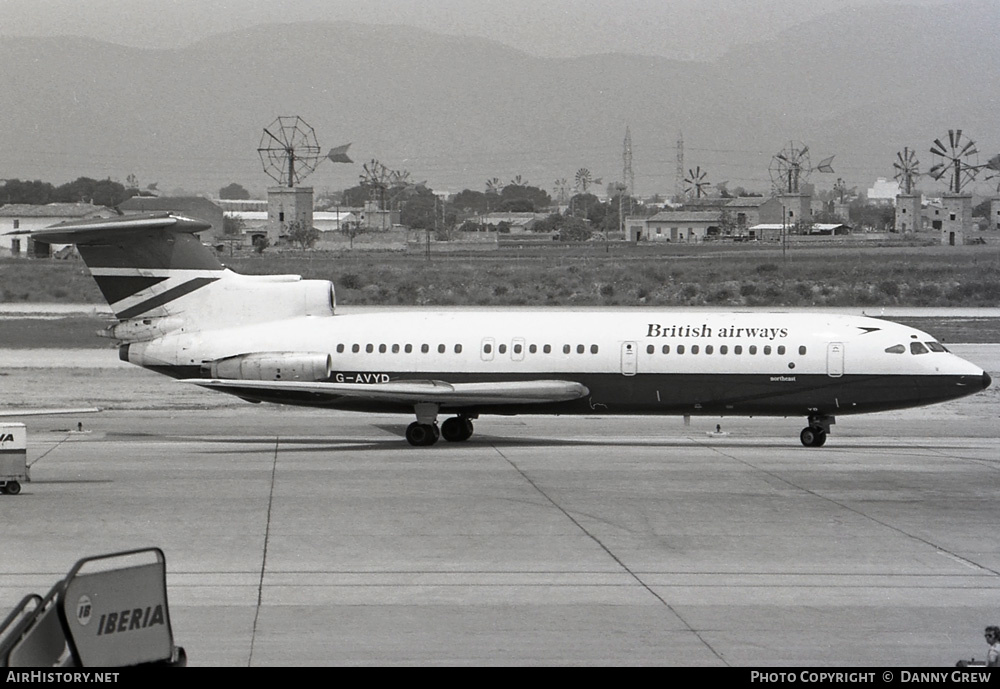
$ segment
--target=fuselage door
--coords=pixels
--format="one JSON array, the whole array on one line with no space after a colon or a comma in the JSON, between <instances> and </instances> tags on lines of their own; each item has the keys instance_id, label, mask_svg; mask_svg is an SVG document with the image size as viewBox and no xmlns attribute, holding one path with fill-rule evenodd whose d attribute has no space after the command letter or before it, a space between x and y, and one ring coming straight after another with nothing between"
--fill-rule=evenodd
<instances>
[{"instance_id":1,"label":"fuselage door","mask_svg":"<svg viewBox=\"0 0 1000 689\"><path fill-rule=\"evenodd\" d=\"M830 377L839 377L843 375L844 371L844 344L837 342L828 343L827 358L827 372Z\"/></svg>"},{"instance_id":2,"label":"fuselage door","mask_svg":"<svg viewBox=\"0 0 1000 689\"><path fill-rule=\"evenodd\" d=\"M633 341L627 341L622 343L621 350L621 371L624 376L634 376L637 372L637 344Z\"/></svg>"},{"instance_id":3,"label":"fuselage door","mask_svg":"<svg viewBox=\"0 0 1000 689\"><path fill-rule=\"evenodd\" d=\"M494 338L483 338L481 345L481 357L483 361L491 361L494 359L495 343Z\"/></svg>"}]
</instances>

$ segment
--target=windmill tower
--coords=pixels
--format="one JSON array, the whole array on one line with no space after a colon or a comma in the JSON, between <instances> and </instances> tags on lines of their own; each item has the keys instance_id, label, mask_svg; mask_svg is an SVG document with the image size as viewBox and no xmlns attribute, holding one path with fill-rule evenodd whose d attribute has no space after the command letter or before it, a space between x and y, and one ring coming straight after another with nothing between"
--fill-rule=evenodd
<instances>
[{"instance_id":1,"label":"windmill tower","mask_svg":"<svg viewBox=\"0 0 1000 689\"><path fill-rule=\"evenodd\" d=\"M948 131L948 144L943 143L941 139L935 139L930 151L936 160L927 173L936 180L948 179L949 192L941 197L944 208L944 219L934 222L934 229L940 230L941 243L945 245L962 245L965 234L972 229L972 195L964 192L983 167L978 164L978 152L974 141L963 136L961 129Z\"/></svg>"},{"instance_id":2,"label":"windmill tower","mask_svg":"<svg viewBox=\"0 0 1000 689\"><path fill-rule=\"evenodd\" d=\"M894 231L900 233L914 232L921 230L921 194L915 190L915 182L919 175L919 163L913 150L905 146L903 152L897 152L897 159L893 166L896 171L894 177L900 186L901 192L896 198L896 209Z\"/></svg>"},{"instance_id":3,"label":"windmill tower","mask_svg":"<svg viewBox=\"0 0 1000 689\"><path fill-rule=\"evenodd\" d=\"M320 159L320 149L313 129L298 116L281 116L264 129L258 151L265 173L280 185L268 188L268 239L273 243L282 235L286 234L291 223L300 222L312 228L313 187L296 186L314 170Z\"/></svg>"}]
</instances>

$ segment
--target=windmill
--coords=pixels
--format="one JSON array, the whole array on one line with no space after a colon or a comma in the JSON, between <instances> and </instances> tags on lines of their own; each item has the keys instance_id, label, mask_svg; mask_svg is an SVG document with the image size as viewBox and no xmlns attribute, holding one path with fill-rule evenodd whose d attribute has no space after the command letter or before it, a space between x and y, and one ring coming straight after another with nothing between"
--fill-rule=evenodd
<instances>
[{"instance_id":1,"label":"windmill","mask_svg":"<svg viewBox=\"0 0 1000 689\"><path fill-rule=\"evenodd\" d=\"M553 190L558 204L565 204L568 199L568 180L564 178L555 180Z\"/></svg>"},{"instance_id":2,"label":"windmill","mask_svg":"<svg viewBox=\"0 0 1000 689\"><path fill-rule=\"evenodd\" d=\"M962 130L948 130L948 144L943 143L940 139L934 139L934 146L929 150L935 157L935 164L929 169L928 174L936 180L941 180L945 175L949 175L949 192L958 195L968 184L974 180L978 173L984 166L978 165L978 151L974 142L967 137L963 138Z\"/></svg>"},{"instance_id":3,"label":"windmill","mask_svg":"<svg viewBox=\"0 0 1000 689\"><path fill-rule=\"evenodd\" d=\"M593 178L589 169L584 167L578 170L575 177L575 190L580 193L587 193L588 188L592 185L600 185L602 182L602 178Z\"/></svg>"},{"instance_id":4,"label":"windmill","mask_svg":"<svg viewBox=\"0 0 1000 689\"><path fill-rule=\"evenodd\" d=\"M846 196L853 195L857 188L855 187L847 188L845 180L839 177L833 187L833 191L839 197L839 203L843 204Z\"/></svg>"},{"instance_id":5,"label":"windmill","mask_svg":"<svg viewBox=\"0 0 1000 689\"><path fill-rule=\"evenodd\" d=\"M687 175L684 180L685 186L684 190L686 194L690 196L693 191L696 197L700 199L703 195L703 191L712 183L705 181L708 172L700 170L700 165L693 170L689 169Z\"/></svg>"},{"instance_id":6,"label":"windmill","mask_svg":"<svg viewBox=\"0 0 1000 689\"><path fill-rule=\"evenodd\" d=\"M283 186L293 187L314 171L320 159L320 149L313 128L298 116L280 116L266 128L264 128L258 151L266 174Z\"/></svg>"},{"instance_id":7,"label":"windmill","mask_svg":"<svg viewBox=\"0 0 1000 689\"><path fill-rule=\"evenodd\" d=\"M998 179L997 188L997 192L1000 193L1000 153L989 160L985 167L992 172L986 178L987 182L994 179Z\"/></svg>"},{"instance_id":8,"label":"windmill","mask_svg":"<svg viewBox=\"0 0 1000 689\"><path fill-rule=\"evenodd\" d=\"M293 187L314 171L321 160L320 151L314 129L298 116L279 116L269 126L265 127L257 150L261 159L265 173L282 186ZM349 163L354 162L346 155L351 143L330 150L325 158L336 163Z\"/></svg>"},{"instance_id":9,"label":"windmill","mask_svg":"<svg viewBox=\"0 0 1000 689\"><path fill-rule=\"evenodd\" d=\"M905 146L903 152L897 152L897 161L892 165L896 171L894 177L901 187L906 195L911 195L914 187L914 182L919 175L919 162L916 158L915 151L911 150Z\"/></svg>"},{"instance_id":10,"label":"windmill","mask_svg":"<svg viewBox=\"0 0 1000 689\"><path fill-rule=\"evenodd\" d=\"M779 193L798 194L800 190L800 183L805 182L812 171L827 173L833 173L832 162L834 156L823 159L815 168L811 166L808 147L800 142L792 142L773 157L769 166L769 171L773 187Z\"/></svg>"},{"instance_id":11,"label":"windmill","mask_svg":"<svg viewBox=\"0 0 1000 689\"><path fill-rule=\"evenodd\" d=\"M385 191L390 185L392 177L392 172L386 166L376 159L373 159L363 165L363 170L359 177L360 185L364 188L368 189L371 200L379 202L379 208L384 210Z\"/></svg>"}]
</instances>

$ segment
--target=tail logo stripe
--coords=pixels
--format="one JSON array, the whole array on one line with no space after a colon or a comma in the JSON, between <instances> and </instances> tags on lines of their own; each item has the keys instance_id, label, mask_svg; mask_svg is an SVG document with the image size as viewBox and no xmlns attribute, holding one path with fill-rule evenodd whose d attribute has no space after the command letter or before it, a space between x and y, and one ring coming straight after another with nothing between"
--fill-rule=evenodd
<instances>
[{"instance_id":1,"label":"tail logo stripe","mask_svg":"<svg viewBox=\"0 0 1000 689\"><path fill-rule=\"evenodd\" d=\"M109 304L114 304L148 289L169 278L165 277L127 276L103 276L94 274L94 278L100 290Z\"/></svg>"},{"instance_id":2,"label":"tail logo stripe","mask_svg":"<svg viewBox=\"0 0 1000 689\"><path fill-rule=\"evenodd\" d=\"M116 313L119 319L133 318L150 310L166 304L214 282L220 278L195 278L158 294L133 306Z\"/></svg>"}]
</instances>

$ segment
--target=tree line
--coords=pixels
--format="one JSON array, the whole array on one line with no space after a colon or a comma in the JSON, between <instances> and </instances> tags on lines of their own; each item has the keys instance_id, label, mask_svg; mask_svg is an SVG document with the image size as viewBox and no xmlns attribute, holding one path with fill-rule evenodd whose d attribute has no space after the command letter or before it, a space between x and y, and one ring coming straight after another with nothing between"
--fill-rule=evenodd
<instances>
[{"instance_id":1,"label":"tree line","mask_svg":"<svg viewBox=\"0 0 1000 689\"><path fill-rule=\"evenodd\" d=\"M98 180L87 177L81 177L71 182L57 186L38 180L7 179L0 188L0 204L19 204L42 205L52 203L89 203L102 206L115 207L128 199L141 193L137 188L127 188L122 184L109 179Z\"/></svg>"}]
</instances>

